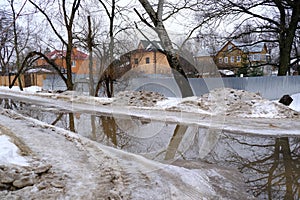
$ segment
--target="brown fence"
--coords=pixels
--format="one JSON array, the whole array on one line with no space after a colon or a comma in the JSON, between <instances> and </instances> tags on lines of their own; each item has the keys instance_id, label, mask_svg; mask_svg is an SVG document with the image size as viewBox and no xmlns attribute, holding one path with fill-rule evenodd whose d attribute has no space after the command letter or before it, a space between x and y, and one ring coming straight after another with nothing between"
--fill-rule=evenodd
<instances>
[{"instance_id":1,"label":"brown fence","mask_svg":"<svg viewBox=\"0 0 300 200\"><path fill-rule=\"evenodd\" d=\"M24 74L20 76L21 78L22 86L25 87L33 86L33 85L42 87L43 85L43 81L46 77L46 75L44 74ZM0 76L0 86L9 86L9 85L13 80L15 77L14 75L8 76L8 75L6 76ZM16 81L14 85L14 86L18 86L18 81Z\"/></svg>"}]
</instances>

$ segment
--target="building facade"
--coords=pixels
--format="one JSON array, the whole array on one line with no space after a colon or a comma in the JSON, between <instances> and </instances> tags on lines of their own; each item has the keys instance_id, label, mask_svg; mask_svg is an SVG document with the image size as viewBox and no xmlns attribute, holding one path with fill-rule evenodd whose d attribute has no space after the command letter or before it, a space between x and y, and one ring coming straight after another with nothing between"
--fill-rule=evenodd
<instances>
[{"instance_id":1,"label":"building facade","mask_svg":"<svg viewBox=\"0 0 300 200\"><path fill-rule=\"evenodd\" d=\"M240 68L246 68L257 67L267 65L270 59L270 55L269 55L267 47L265 43L248 44L229 41L218 51L214 58L214 60L219 69L224 69L231 70L235 72Z\"/></svg>"}]
</instances>

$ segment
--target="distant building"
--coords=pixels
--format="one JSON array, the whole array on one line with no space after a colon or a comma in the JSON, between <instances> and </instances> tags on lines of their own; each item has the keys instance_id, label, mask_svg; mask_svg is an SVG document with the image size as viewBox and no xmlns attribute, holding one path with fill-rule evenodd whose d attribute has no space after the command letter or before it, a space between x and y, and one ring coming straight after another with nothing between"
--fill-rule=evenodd
<instances>
[{"instance_id":1,"label":"distant building","mask_svg":"<svg viewBox=\"0 0 300 200\"><path fill-rule=\"evenodd\" d=\"M72 65L72 73L77 74L88 74L89 70L88 65L88 54L85 53L81 51L76 48L73 48L71 56L72 60L71 59ZM56 50L49 52L45 52L45 56L54 61L57 65L61 67L62 74L66 72L66 58L65 60L66 55L66 51L64 50ZM37 62L35 68L37 68L37 67L53 71L53 69L47 62L44 58L40 58Z\"/></svg>"},{"instance_id":2,"label":"distant building","mask_svg":"<svg viewBox=\"0 0 300 200\"><path fill-rule=\"evenodd\" d=\"M163 52L163 48L160 42L158 41L153 41L141 40L136 50L129 52L130 56L130 60L131 66L132 68L136 68L141 72L148 75L153 74L170 75L171 73L171 69L169 65L166 57L164 53Z\"/></svg>"},{"instance_id":3,"label":"distant building","mask_svg":"<svg viewBox=\"0 0 300 200\"><path fill-rule=\"evenodd\" d=\"M218 69L215 63L214 62L213 55L210 54L207 49L202 48L201 47L195 55L196 65L199 72L200 75L201 73L201 77L212 77L219 76L219 73L217 69Z\"/></svg>"},{"instance_id":4,"label":"distant building","mask_svg":"<svg viewBox=\"0 0 300 200\"><path fill-rule=\"evenodd\" d=\"M166 56L164 53L164 49L159 41L155 41L141 40L136 50L131 51L126 54L130 59L131 68L139 71L146 75L172 76L172 70L169 64ZM188 77L199 77L199 71L195 68L194 63L193 57L191 62L180 55L179 59L184 71Z\"/></svg>"},{"instance_id":5,"label":"distant building","mask_svg":"<svg viewBox=\"0 0 300 200\"><path fill-rule=\"evenodd\" d=\"M264 43L248 44L230 41L228 41L216 54L214 58L214 60L219 69L222 70L226 69L227 70L231 70L235 72L237 72L239 68L248 67L254 67L267 65L268 62L270 58L266 44Z\"/></svg>"}]
</instances>

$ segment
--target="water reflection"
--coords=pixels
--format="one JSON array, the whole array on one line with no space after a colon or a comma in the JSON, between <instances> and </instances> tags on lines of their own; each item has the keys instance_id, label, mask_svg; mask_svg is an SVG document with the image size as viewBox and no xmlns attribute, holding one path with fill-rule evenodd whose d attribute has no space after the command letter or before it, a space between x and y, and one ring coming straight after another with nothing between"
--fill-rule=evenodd
<instances>
[{"instance_id":1,"label":"water reflection","mask_svg":"<svg viewBox=\"0 0 300 200\"><path fill-rule=\"evenodd\" d=\"M130 117L94 114L78 113L71 113L53 108L45 108L41 106L18 102L7 99L0 99L1 106L7 109L12 109L37 119L63 128L70 129L87 137L98 142L131 152L141 154L148 158L165 162L172 162L175 160L199 160L204 161L222 166L236 168L241 171L249 188L248 192L260 199L299 199L300 187L300 158L300 137L286 138L249 136L225 133L219 131L200 128L196 126L191 126L159 122Z\"/></svg>"},{"instance_id":2,"label":"water reflection","mask_svg":"<svg viewBox=\"0 0 300 200\"><path fill-rule=\"evenodd\" d=\"M0 104L3 108L8 109L17 109L18 107L14 102L13 100L9 99L0 99Z\"/></svg>"},{"instance_id":3,"label":"water reflection","mask_svg":"<svg viewBox=\"0 0 300 200\"><path fill-rule=\"evenodd\" d=\"M299 199L299 193L300 189L299 185L300 181L299 177L300 173L299 156L300 151L299 147L300 145L299 138L289 138L285 137L281 138L254 137L223 134L215 148L203 159L212 163L217 163L224 166L237 167L242 172L249 187L249 192L253 193L258 199Z\"/></svg>"}]
</instances>

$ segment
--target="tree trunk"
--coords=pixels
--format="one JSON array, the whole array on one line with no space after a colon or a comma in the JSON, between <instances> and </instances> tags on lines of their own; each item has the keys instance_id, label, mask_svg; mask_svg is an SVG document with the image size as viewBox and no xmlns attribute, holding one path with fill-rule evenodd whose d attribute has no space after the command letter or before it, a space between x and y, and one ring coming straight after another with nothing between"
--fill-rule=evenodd
<instances>
[{"instance_id":1,"label":"tree trunk","mask_svg":"<svg viewBox=\"0 0 300 200\"><path fill-rule=\"evenodd\" d=\"M168 146L166 152L164 160L170 160L175 158L176 154L176 153L183 138L188 128L188 126L182 125L176 125L176 127L173 134L172 138L171 138Z\"/></svg>"},{"instance_id":2,"label":"tree trunk","mask_svg":"<svg viewBox=\"0 0 300 200\"><path fill-rule=\"evenodd\" d=\"M15 2L11 1L11 5L13 16L13 25L14 41L14 47L16 55L16 65L18 71L20 68L20 55L19 46L17 30L16 22L17 18L14 7L13 3ZM18 84L21 91L23 91L22 83L21 78L20 76L16 77L18 78Z\"/></svg>"},{"instance_id":3,"label":"tree trunk","mask_svg":"<svg viewBox=\"0 0 300 200\"><path fill-rule=\"evenodd\" d=\"M171 68L175 70L175 72L173 72L174 78L181 92L183 98L184 97L193 96L193 92L191 87L188 81L188 79L183 69L183 65L182 67L179 60L181 56L177 53L176 53L172 45L172 43L164 26L162 22L158 22L156 30L164 48L164 51L166 55L169 64Z\"/></svg>"},{"instance_id":4,"label":"tree trunk","mask_svg":"<svg viewBox=\"0 0 300 200\"><path fill-rule=\"evenodd\" d=\"M91 96L95 95L94 86L93 69L93 42L91 26L91 21L90 16L87 17L88 23L88 39L87 37L88 42L89 58L89 93Z\"/></svg>"},{"instance_id":5,"label":"tree trunk","mask_svg":"<svg viewBox=\"0 0 300 200\"><path fill-rule=\"evenodd\" d=\"M280 54L279 67L278 76L285 76L287 73L289 69L290 63L290 58L291 54L292 46L298 26L300 15L300 1L295 1L294 4L290 18L290 20L288 20L289 15L288 17L285 13L284 6L278 4L278 8L281 12L280 19L280 25L279 42Z\"/></svg>"},{"instance_id":6,"label":"tree trunk","mask_svg":"<svg viewBox=\"0 0 300 200\"><path fill-rule=\"evenodd\" d=\"M72 40L71 38L71 42L69 38L69 41L67 47L66 54L66 58L64 59L66 59L67 75L67 90L72 90L74 89L72 77L72 46L73 48L72 44Z\"/></svg>"},{"instance_id":7,"label":"tree trunk","mask_svg":"<svg viewBox=\"0 0 300 200\"><path fill-rule=\"evenodd\" d=\"M180 56L178 52L176 52L172 45L172 42L169 36L163 23L162 16L163 12L164 0L160 0L158 4L158 8L156 13L153 8L147 0L139 0L139 1L146 11L151 19L152 23L153 23L154 27L153 27L157 34L161 42L164 49L164 52L167 58L169 64L171 68L175 70L175 74L173 71L174 77L174 78L181 92L183 98L184 97L193 96L193 92L186 75L183 70L183 68L180 64L179 60ZM147 23L145 19L141 18L143 19L141 20Z\"/></svg>"}]
</instances>

